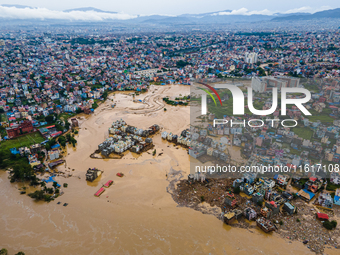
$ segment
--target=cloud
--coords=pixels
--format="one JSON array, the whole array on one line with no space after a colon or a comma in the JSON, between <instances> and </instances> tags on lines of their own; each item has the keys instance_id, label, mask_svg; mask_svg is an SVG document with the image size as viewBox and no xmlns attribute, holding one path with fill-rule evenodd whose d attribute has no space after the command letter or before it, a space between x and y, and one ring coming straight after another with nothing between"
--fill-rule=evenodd
<instances>
[{"instance_id":1,"label":"cloud","mask_svg":"<svg viewBox=\"0 0 340 255\"><path fill-rule=\"evenodd\" d=\"M133 19L139 17L148 16L152 16L151 14L147 15L143 14L136 15L132 15L124 13L110 13L90 11L75 11L67 12L52 10L45 8L28 8L30 7L22 8L24 7L18 8L14 6L0 6L0 18L15 19L38 19L42 20L53 19L59 20L82 21L94 21L117 20L124 20ZM271 11L267 9L256 11L258 10L250 11L246 8L241 8L237 10L217 12L210 15L221 15L273 15L280 12L278 11ZM308 6L292 9L281 13L287 14L298 13L296 12L314 13L320 11L332 9L330 6L323 6L317 9L314 9ZM160 16L176 17L178 15L168 15L164 14Z\"/></svg>"},{"instance_id":2,"label":"cloud","mask_svg":"<svg viewBox=\"0 0 340 255\"><path fill-rule=\"evenodd\" d=\"M303 7L292 9L281 13L287 14L298 13L298 12L303 13L312 13L328 10L333 9L332 7L328 6L323 6L319 8L315 9L312 8L308 6L305 6Z\"/></svg>"},{"instance_id":3,"label":"cloud","mask_svg":"<svg viewBox=\"0 0 340 255\"><path fill-rule=\"evenodd\" d=\"M308 6L304 6L306 7L302 7L288 10L289 11L281 12L284 14L288 14L301 12L302 13L307 12L305 13L310 13L312 12L312 8Z\"/></svg>"},{"instance_id":4,"label":"cloud","mask_svg":"<svg viewBox=\"0 0 340 255\"><path fill-rule=\"evenodd\" d=\"M315 9L312 13L323 11L333 9L332 7L328 6L322 6L322 7Z\"/></svg>"},{"instance_id":5,"label":"cloud","mask_svg":"<svg viewBox=\"0 0 340 255\"><path fill-rule=\"evenodd\" d=\"M220 12L212 14L213 15L252 15L256 14L261 15L272 15L273 13L274 12L267 10L269 9L265 9L261 11L250 11L246 8L239 8L241 9L230 11L232 12Z\"/></svg>"},{"instance_id":6,"label":"cloud","mask_svg":"<svg viewBox=\"0 0 340 255\"><path fill-rule=\"evenodd\" d=\"M212 16L219 15L256 15L254 14L261 15L273 15L276 13L290 14L297 13L313 13L326 10L332 9L332 7L328 6L323 6L319 8L315 9L312 8L308 6L304 6L304 7L297 8L282 12L278 11L271 11L267 9L266 9L259 11L250 11L246 8L241 8L237 10L233 10L229 12L217 12L211 15L214 15Z\"/></svg>"},{"instance_id":7,"label":"cloud","mask_svg":"<svg viewBox=\"0 0 340 255\"><path fill-rule=\"evenodd\" d=\"M76 11L66 12L50 10L45 8L24 8L8 7L0 6L0 18L15 19L39 19L43 20L47 19L51 19L77 21L93 21L116 20L125 20L130 19L138 17L136 16L123 13L109 13L90 11Z\"/></svg>"}]
</instances>

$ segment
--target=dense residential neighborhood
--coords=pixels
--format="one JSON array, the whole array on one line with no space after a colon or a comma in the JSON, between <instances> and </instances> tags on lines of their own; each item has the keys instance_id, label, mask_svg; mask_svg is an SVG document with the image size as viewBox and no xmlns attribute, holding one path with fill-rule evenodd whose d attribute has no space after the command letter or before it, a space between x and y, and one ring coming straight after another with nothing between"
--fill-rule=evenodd
<instances>
[{"instance_id":1,"label":"dense residential neighborhood","mask_svg":"<svg viewBox=\"0 0 340 255\"><path fill-rule=\"evenodd\" d=\"M239 87L245 91L247 86L254 90L254 107L259 110L269 110L272 106L272 88L305 88L312 92L311 100L303 106L313 114L307 117L295 106L288 107L286 116L296 123L296 127L288 127L280 121L281 105L269 116L256 116L246 109L246 113L242 118L232 114L232 96L229 90L218 89L221 99L221 108L216 107L215 97L207 99L209 115L199 117L201 124L190 122L190 128L177 135L163 131L160 137L188 150L188 154L198 162L206 163L229 164L239 170L244 164L251 169L260 169L265 165L287 167L293 175L281 173L265 176L259 171L229 176L223 179L216 173L210 170L188 175L188 180L180 180L177 188L173 188L173 198L178 204L204 210L198 206L204 202L222 209L222 215L217 215L226 223L250 229L252 220L266 233L278 231L283 237L301 241L315 252L323 252L325 244L336 247L340 244L334 237L338 232L335 219L339 213L340 197L340 177L339 173L340 151L340 85L339 30L326 30L311 32L284 31L254 32L223 32L219 31L182 33L157 33L117 34L99 31L92 34L75 32L63 33L59 30L41 31L37 30L0 33L0 168L9 169L11 182L26 181L35 187L50 182L56 183L54 189L43 189L29 194L32 198L49 202L62 195L59 184L52 179L42 180L37 177L37 173L49 172L54 179L55 166L66 164L64 158L67 154L67 147L76 148L78 132L82 132L78 124L79 116L95 115L95 109L107 101L110 94L126 91L134 98L145 93L156 94L150 112L139 108L139 113L145 115L158 111L166 112L165 103L170 107L194 107L201 99L196 95L177 94L173 97L165 96L157 88L185 85L191 89L204 81L211 84L228 83ZM110 127L103 143L98 142L98 150L90 156L97 159L108 159L112 153L117 153L121 159L127 151L140 154L154 147L151 136L161 129L162 122L143 128L126 125L125 121L115 121ZM305 222L316 225L319 231L326 229L333 231L319 236L302 236L295 233L300 230L302 213L310 216ZM228 123L255 120L263 124L258 126L214 124L214 119L221 119ZM298 93L289 95L289 99L303 98ZM152 153L153 157L161 156L164 152L157 154L155 149ZM135 102L147 105L142 99L134 99ZM112 110L120 102L110 102Z\"/></svg>"}]
</instances>

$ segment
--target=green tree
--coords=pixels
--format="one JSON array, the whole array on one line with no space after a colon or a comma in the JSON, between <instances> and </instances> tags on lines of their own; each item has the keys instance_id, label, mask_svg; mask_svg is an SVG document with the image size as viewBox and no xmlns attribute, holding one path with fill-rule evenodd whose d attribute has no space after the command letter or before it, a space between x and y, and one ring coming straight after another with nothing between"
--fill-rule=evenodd
<instances>
[{"instance_id":1,"label":"green tree","mask_svg":"<svg viewBox=\"0 0 340 255\"><path fill-rule=\"evenodd\" d=\"M70 126L70 124L66 119L65 124L65 129L68 130L69 130Z\"/></svg>"},{"instance_id":2,"label":"green tree","mask_svg":"<svg viewBox=\"0 0 340 255\"><path fill-rule=\"evenodd\" d=\"M3 152L0 152L0 168L3 164L4 156Z\"/></svg>"},{"instance_id":3,"label":"green tree","mask_svg":"<svg viewBox=\"0 0 340 255\"><path fill-rule=\"evenodd\" d=\"M92 105L92 108L95 109L99 106L98 105L95 101Z\"/></svg>"},{"instance_id":4,"label":"green tree","mask_svg":"<svg viewBox=\"0 0 340 255\"><path fill-rule=\"evenodd\" d=\"M64 129L65 128L61 125L57 123L56 125L55 123L55 126L58 132L59 131L63 131Z\"/></svg>"},{"instance_id":5,"label":"green tree","mask_svg":"<svg viewBox=\"0 0 340 255\"><path fill-rule=\"evenodd\" d=\"M51 148L50 144L48 143L45 144L45 149L48 150L52 149Z\"/></svg>"},{"instance_id":6,"label":"green tree","mask_svg":"<svg viewBox=\"0 0 340 255\"><path fill-rule=\"evenodd\" d=\"M3 248L0 250L0 255L8 255L8 253L7 249Z\"/></svg>"},{"instance_id":7,"label":"green tree","mask_svg":"<svg viewBox=\"0 0 340 255\"><path fill-rule=\"evenodd\" d=\"M182 60L180 60L176 62L176 66L179 68L182 68L186 66L186 65L190 65L191 64L187 62Z\"/></svg>"},{"instance_id":8,"label":"green tree","mask_svg":"<svg viewBox=\"0 0 340 255\"><path fill-rule=\"evenodd\" d=\"M108 96L108 92L106 91L105 90L102 96L104 100L106 100Z\"/></svg>"},{"instance_id":9,"label":"green tree","mask_svg":"<svg viewBox=\"0 0 340 255\"><path fill-rule=\"evenodd\" d=\"M335 227L336 229L337 223L337 221L336 220L332 220L331 223L334 229Z\"/></svg>"},{"instance_id":10,"label":"green tree","mask_svg":"<svg viewBox=\"0 0 340 255\"><path fill-rule=\"evenodd\" d=\"M40 200L44 199L44 193L46 193L42 190L36 190L35 192L28 194L31 198L38 200Z\"/></svg>"},{"instance_id":11,"label":"green tree","mask_svg":"<svg viewBox=\"0 0 340 255\"><path fill-rule=\"evenodd\" d=\"M46 185L45 181L41 181L40 184L40 185L42 188L46 187Z\"/></svg>"},{"instance_id":12,"label":"green tree","mask_svg":"<svg viewBox=\"0 0 340 255\"><path fill-rule=\"evenodd\" d=\"M49 123L52 123L54 120L54 116L53 115L49 115L45 117L45 121Z\"/></svg>"},{"instance_id":13,"label":"green tree","mask_svg":"<svg viewBox=\"0 0 340 255\"><path fill-rule=\"evenodd\" d=\"M28 180L35 180L36 178L34 171L31 166L27 163L23 163L21 162L16 164L12 167L11 176L11 182L13 182L17 180L23 181Z\"/></svg>"},{"instance_id":14,"label":"green tree","mask_svg":"<svg viewBox=\"0 0 340 255\"><path fill-rule=\"evenodd\" d=\"M57 189L58 185L58 183L57 182L53 182L53 185L51 185L55 188L53 189Z\"/></svg>"},{"instance_id":15,"label":"green tree","mask_svg":"<svg viewBox=\"0 0 340 255\"><path fill-rule=\"evenodd\" d=\"M323 224L323 225L326 229L331 230L333 229L333 224L332 223L328 221L324 221Z\"/></svg>"},{"instance_id":16,"label":"green tree","mask_svg":"<svg viewBox=\"0 0 340 255\"><path fill-rule=\"evenodd\" d=\"M65 147L66 145L66 138L63 136L59 136L58 141L62 147Z\"/></svg>"},{"instance_id":17,"label":"green tree","mask_svg":"<svg viewBox=\"0 0 340 255\"><path fill-rule=\"evenodd\" d=\"M18 154L11 154L10 157L11 160L19 160L20 159L20 155Z\"/></svg>"},{"instance_id":18,"label":"green tree","mask_svg":"<svg viewBox=\"0 0 340 255\"><path fill-rule=\"evenodd\" d=\"M67 141L71 141L71 134L69 132L66 136Z\"/></svg>"},{"instance_id":19,"label":"green tree","mask_svg":"<svg viewBox=\"0 0 340 255\"><path fill-rule=\"evenodd\" d=\"M77 142L77 141L74 137L70 137L69 143L70 142L71 142L73 147L75 147L75 146Z\"/></svg>"},{"instance_id":20,"label":"green tree","mask_svg":"<svg viewBox=\"0 0 340 255\"><path fill-rule=\"evenodd\" d=\"M265 70L262 68L260 67L257 69L259 73L257 74L260 76L266 76Z\"/></svg>"}]
</instances>

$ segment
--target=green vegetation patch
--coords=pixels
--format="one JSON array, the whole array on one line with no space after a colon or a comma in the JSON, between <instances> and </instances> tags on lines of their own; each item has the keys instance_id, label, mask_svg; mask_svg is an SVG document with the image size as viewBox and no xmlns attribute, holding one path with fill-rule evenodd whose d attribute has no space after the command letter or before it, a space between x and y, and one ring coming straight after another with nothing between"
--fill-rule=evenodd
<instances>
[{"instance_id":1,"label":"green vegetation patch","mask_svg":"<svg viewBox=\"0 0 340 255\"><path fill-rule=\"evenodd\" d=\"M33 132L35 133L30 133L16 138L5 141L4 140L1 144L0 151L8 150L12 148L17 148L25 146L28 147L31 145L45 141L45 138L38 132Z\"/></svg>"},{"instance_id":2,"label":"green vegetation patch","mask_svg":"<svg viewBox=\"0 0 340 255\"><path fill-rule=\"evenodd\" d=\"M296 127L292 128L292 130L295 134L304 139L311 140L313 133L313 132L310 128L300 127Z\"/></svg>"}]
</instances>

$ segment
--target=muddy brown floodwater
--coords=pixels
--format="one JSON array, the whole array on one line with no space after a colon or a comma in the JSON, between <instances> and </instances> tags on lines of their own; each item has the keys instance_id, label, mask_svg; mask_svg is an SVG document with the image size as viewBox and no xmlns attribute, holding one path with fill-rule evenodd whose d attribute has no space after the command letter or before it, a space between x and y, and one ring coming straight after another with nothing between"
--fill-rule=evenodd
<instances>
[{"instance_id":1,"label":"muddy brown floodwater","mask_svg":"<svg viewBox=\"0 0 340 255\"><path fill-rule=\"evenodd\" d=\"M118 105L113 110L109 101L98 107L93 115L85 117L81 123L76 150L69 147L65 165L61 165L57 170L73 175L67 179L58 175L55 179L60 183L68 183L68 188L62 188L64 195L49 203L34 201L26 195L19 195L18 184L11 184L7 178L8 174L0 170L0 248L7 248L10 255L23 250L26 255L37 254L242 254L307 254L311 253L303 244L282 239L274 233L269 235L258 231L252 233L245 229L231 228L215 217L184 207L178 207L167 190L171 176L170 169L180 170L185 179L189 171L189 157L185 149L176 147L162 140L159 133L153 137L157 156L147 153L140 155L129 153L120 160L90 159L90 155L104 139L110 124L121 117L130 125L145 128L158 123L164 130L178 134L184 129L189 127L189 107L173 107L166 105L167 111L162 110L164 106L161 98L167 95L173 96L189 94L189 86L172 85L174 86L152 86L148 93L138 96L137 100L146 98L146 104L134 103L132 97L125 93L117 93L111 97ZM85 172L90 167L96 167L104 171L100 179L93 183L86 183ZM108 179L114 180L114 185L107 189L99 199L93 195ZM116 176L116 172L122 172L126 175L122 179ZM69 203L66 208L63 203Z\"/></svg>"}]
</instances>

